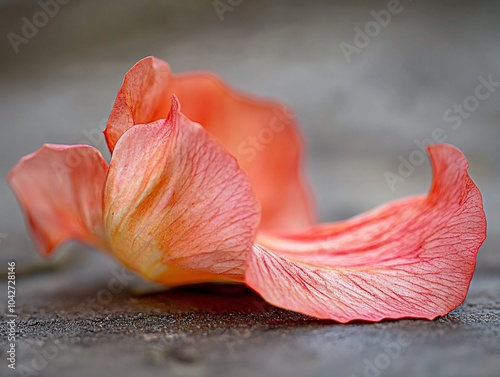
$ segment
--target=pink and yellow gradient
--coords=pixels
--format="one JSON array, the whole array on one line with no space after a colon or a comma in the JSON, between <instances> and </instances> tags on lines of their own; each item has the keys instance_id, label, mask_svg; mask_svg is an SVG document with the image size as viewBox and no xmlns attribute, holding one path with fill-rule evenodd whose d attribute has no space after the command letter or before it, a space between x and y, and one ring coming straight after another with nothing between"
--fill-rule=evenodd
<instances>
[{"instance_id":1,"label":"pink and yellow gradient","mask_svg":"<svg viewBox=\"0 0 500 377\"><path fill-rule=\"evenodd\" d=\"M105 134L112 156L109 166L95 148L83 145L45 145L38 151L21 159L9 174L8 180L19 201L36 244L42 255L48 255L63 242L75 239L111 253L125 265L152 281L172 285L211 281L232 281L245 283L274 305L316 317L344 322L356 320L377 321L388 318L433 318L444 315L462 303L466 296L475 266L477 252L486 235L486 222L480 192L467 173L468 163L460 150L448 145L436 145L428 148L433 168L433 183L428 195L412 197L390 203L346 221L315 225L311 195L301 172L302 144L296 125L290 117L276 117L275 113L283 108L280 104L251 97L235 91L211 73L172 74L167 63L149 56L137 63L126 75L107 124ZM272 142L252 159L246 159L238 153L240 144L277 120L281 125Z\"/></svg>"}]
</instances>

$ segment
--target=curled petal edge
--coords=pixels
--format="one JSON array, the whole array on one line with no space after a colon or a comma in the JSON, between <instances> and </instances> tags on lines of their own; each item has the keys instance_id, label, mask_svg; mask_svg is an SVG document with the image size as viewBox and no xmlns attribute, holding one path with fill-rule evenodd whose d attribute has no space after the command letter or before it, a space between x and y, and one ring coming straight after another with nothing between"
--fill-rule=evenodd
<instances>
[{"instance_id":1,"label":"curled petal edge","mask_svg":"<svg viewBox=\"0 0 500 377\"><path fill-rule=\"evenodd\" d=\"M261 235L248 257L245 282L273 305L323 319L329 319L344 323L355 320L378 321L385 319L414 318L432 319L446 314L461 304L465 299L475 267L477 253L486 236L486 223L480 191L467 174L468 162L457 148L447 145L435 145L428 148L433 168L433 184L427 196L417 196L389 203L345 222L320 225L300 232L290 233L281 237Z\"/></svg>"},{"instance_id":2,"label":"curled petal edge","mask_svg":"<svg viewBox=\"0 0 500 377\"><path fill-rule=\"evenodd\" d=\"M191 72L173 75L168 64L160 59L150 56L139 61L126 74L114 104L106 126L105 134L109 149L112 153L121 136L129 129L139 124L144 124L166 118L171 108L171 95L176 94L182 106L182 112L191 120L199 123L221 142L228 151L237 158L239 164L246 172L262 208L261 228L268 231L282 229L297 229L314 224L316 216L314 202L306 180L301 171L303 144L293 113L286 107L278 103L251 96L235 90L214 74L202 72Z\"/></svg>"},{"instance_id":3,"label":"curled petal edge","mask_svg":"<svg viewBox=\"0 0 500 377\"><path fill-rule=\"evenodd\" d=\"M103 250L109 249L103 228L102 214L103 206L103 193L108 166L99 151L92 147L84 145L62 145L46 144L39 150L22 158L11 170L8 175L9 184L15 194L24 213L27 225L35 242L37 248L43 256L48 256L61 244L70 240L77 240Z\"/></svg>"}]
</instances>

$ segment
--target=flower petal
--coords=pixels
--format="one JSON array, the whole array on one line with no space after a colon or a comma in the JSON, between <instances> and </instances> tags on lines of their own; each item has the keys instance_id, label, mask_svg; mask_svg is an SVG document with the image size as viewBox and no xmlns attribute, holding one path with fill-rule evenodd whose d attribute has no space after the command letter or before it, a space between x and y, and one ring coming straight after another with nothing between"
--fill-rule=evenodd
<instances>
[{"instance_id":1,"label":"flower petal","mask_svg":"<svg viewBox=\"0 0 500 377\"><path fill-rule=\"evenodd\" d=\"M217 77L208 73L183 74L173 77L168 63L153 57L147 57L138 62L126 75L107 123L105 133L109 148L112 152L118 140L125 131L137 124L149 123L166 117L170 109L170 97L174 92L181 104L184 114L190 119L203 125L210 133L218 138L231 154L237 158L240 165L247 173L262 208L261 228L266 230L279 229L292 229L312 225L315 219L315 212L308 186L301 173L302 143L294 117L290 110L280 104L255 98L236 92Z\"/></svg>"},{"instance_id":2,"label":"flower petal","mask_svg":"<svg viewBox=\"0 0 500 377\"><path fill-rule=\"evenodd\" d=\"M188 118L201 124L212 134L218 138L228 150L232 154L237 158L240 165L248 174L250 181L262 208L261 229L270 230L300 228L314 224L315 216L312 200L308 186L303 178L301 168L303 146L293 113L286 107L277 103L256 98L240 93L231 88L215 75L208 73L192 73L175 76L175 93L182 105L183 112Z\"/></svg>"},{"instance_id":3,"label":"flower petal","mask_svg":"<svg viewBox=\"0 0 500 377\"><path fill-rule=\"evenodd\" d=\"M167 284L177 284L211 280L243 280L245 257L252 246L259 220L259 210L246 175L239 167L235 159L198 124L192 122L179 112L175 99L168 119L133 127L119 139L113 154L105 192L105 224L114 253L123 263L152 280Z\"/></svg>"},{"instance_id":4,"label":"flower petal","mask_svg":"<svg viewBox=\"0 0 500 377\"><path fill-rule=\"evenodd\" d=\"M164 119L168 116L171 106L170 102L173 88L172 83L173 79L171 73L169 65L164 61L151 57L147 57L135 64L126 74L107 122L106 128L104 132L110 152L112 153L116 144L125 131L137 124L142 124L149 123L156 120Z\"/></svg>"},{"instance_id":5,"label":"flower petal","mask_svg":"<svg viewBox=\"0 0 500 377\"><path fill-rule=\"evenodd\" d=\"M43 255L47 255L62 243L71 239L75 239L105 250L107 246L104 236L102 216L103 198L103 191L108 167L99 151L92 147L83 145L67 146L46 144L38 151L21 159L19 163L11 170L8 176L9 184L16 195L24 212L28 224L38 249Z\"/></svg>"},{"instance_id":6,"label":"flower petal","mask_svg":"<svg viewBox=\"0 0 500 377\"><path fill-rule=\"evenodd\" d=\"M249 258L245 282L272 304L316 317L344 322L355 320L377 321L388 318L414 317L432 319L447 313L462 303L466 296L476 263L476 254L486 235L486 224L480 192L467 174L468 163L462 153L452 146L440 145L428 148L434 171L433 185L428 195L409 198L388 204L352 219L335 224L326 224L280 238L265 236L260 237Z\"/></svg>"}]
</instances>

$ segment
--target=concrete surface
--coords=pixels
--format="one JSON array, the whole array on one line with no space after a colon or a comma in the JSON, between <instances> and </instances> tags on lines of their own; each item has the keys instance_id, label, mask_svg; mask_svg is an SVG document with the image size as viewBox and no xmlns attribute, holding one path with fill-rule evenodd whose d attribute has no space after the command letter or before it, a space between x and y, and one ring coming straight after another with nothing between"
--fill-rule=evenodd
<instances>
[{"instance_id":1,"label":"concrete surface","mask_svg":"<svg viewBox=\"0 0 500 377\"><path fill-rule=\"evenodd\" d=\"M206 284L160 292L120 269L103 257L91 263L81 261L19 279L17 308L19 337L17 355L19 375L56 376L222 376L330 376L443 376L470 377L497 376L500 369L500 283L498 277L484 273L477 276L465 304L445 317L434 321L414 320L389 321L375 324L356 323L344 325L314 319L272 307L243 286ZM0 363L1 376L17 375L8 372L3 357ZM110 281L120 275L122 283L113 283L111 294ZM2 334L6 332L6 320L0 322Z\"/></svg>"},{"instance_id":2,"label":"concrete surface","mask_svg":"<svg viewBox=\"0 0 500 377\"><path fill-rule=\"evenodd\" d=\"M361 212L389 200L428 190L430 172L425 163L391 191L383 174L397 169L400 156L407 158L417 147L414 141L429 138L435 129L443 128L448 142L461 148L470 161L470 174L483 192L488 224L488 237L479 254L476 276L466 303L446 317L435 321L410 321L341 325L312 319L270 307L244 287L207 285L163 292L135 278L124 282L119 293L106 296L111 279L122 272L111 260L80 245L68 244L53 262L40 261L26 232L19 208L5 182L0 180L0 267L14 258L18 266L18 366L39 367L30 375L45 376L171 375L176 376L497 376L500 369L499 313L500 309L500 198L497 191L500 184L500 91L494 90L489 98L481 101L455 131L442 115L474 94L481 75L500 82L499 3L487 2L401 0L402 10L348 62L339 46L342 42L354 45L355 27L364 28L373 18L371 13L387 9L388 1L244 1L219 18L211 0L163 1L71 1L56 12L39 31L15 52L7 37L10 32L21 34L24 17L31 19L42 8L33 0L0 0L0 176L4 177L17 160L47 142L67 144L86 142L107 153L100 133L124 74L141 57L152 54L167 60L174 70L212 69L240 89L282 100L295 108L308 146L307 172L312 182L322 220L338 220ZM6 368L3 356L0 360L0 376L16 376ZM0 327L5 334L6 319L2 316ZM0 299L0 308L5 312L6 299ZM6 340L3 335L0 344L3 355Z\"/></svg>"}]
</instances>

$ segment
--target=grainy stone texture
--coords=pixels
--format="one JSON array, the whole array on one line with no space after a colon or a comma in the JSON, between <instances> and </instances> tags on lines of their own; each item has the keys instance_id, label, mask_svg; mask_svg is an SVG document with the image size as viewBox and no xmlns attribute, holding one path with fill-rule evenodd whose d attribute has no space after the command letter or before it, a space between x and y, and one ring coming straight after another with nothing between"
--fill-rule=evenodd
<instances>
[{"instance_id":1,"label":"grainy stone texture","mask_svg":"<svg viewBox=\"0 0 500 377\"><path fill-rule=\"evenodd\" d=\"M35 376L329 376L498 376L500 365L500 254L497 249L500 242L500 148L500 90L494 92L454 130L442 117L446 110L474 95L479 75L500 81L499 3L454 1L434 2L401 0L402 10L348 63L339 46L341 42L354 44L354 26L362 28L374 18L369 12L387 9L387 1L245 1L219 19L211 0L163 1L72 1L62 7L16 54L7 37L8 32L21 33L23 16L31 20L41 7L33 0L0 1L0 174L3 178L20 157L39 148L42 143L89 143L108 155L100 133L126 69L145 55L156 55L170 62L174 71L205 69L215 71L238 88L285 101L295 109L308 146L307 173L312 181L322 220L338 220L361 212L386 201L427 190L431 174L425 163L391 191L383 175L387 171L397 172L400 156L407 159L416 148L415 139L422 141L441 127L448 142L463 150L470 162L470 174L483 192L488 221L488 238L479 255L477 273L465 304L445 317L432 322L407 320L374 324L358 323L343 325L313 319L271 307L245 287L206 285L166 291L130 277L109 259L75 244L66 245L55 261L42 263L35 253L16 203L5 182L0 182L0 266L4 275L7 260L16 259L18 267L18 366L35 369ZM3 355L0 361L0 376L18 376L7 369ZM122 283L108 286L118 274ZM5 335L6 322L3 316L0 327ZM6 299L0 299L0 307L4 314ZM6 345L1 338L2 356Z\"/></svg>"},{"instance_id":2,"label":"grainy stone texture","mask_svg":"<svg viewBox=\"0 0 500 377\"><path fill-rule=\"evenodd\" d=\"M200 285L167 291L148 293L157 288L145 284L102 258L96 263L83 260L72 264L62 264L53 271L45 271L18 278L18 368L25 373L36 371L38 376L103 376L112 375L137 376L234 376L353 376L374 375L379 372L381 376L496 376L500 366L500 285L498 277L484 273L477 275L465 304L445 317L434 321L414 320L389 321L375 324L355 323L344 325L314 319L272 307L241 285ZM116 275L121 276L123 284L110 282ZM6 320L0 322L2 333L6 330ZM5 361L1 359L2 374L6 371ZM109 293L112 285L115 294Z\"/></svg>"}]
</instances>

